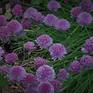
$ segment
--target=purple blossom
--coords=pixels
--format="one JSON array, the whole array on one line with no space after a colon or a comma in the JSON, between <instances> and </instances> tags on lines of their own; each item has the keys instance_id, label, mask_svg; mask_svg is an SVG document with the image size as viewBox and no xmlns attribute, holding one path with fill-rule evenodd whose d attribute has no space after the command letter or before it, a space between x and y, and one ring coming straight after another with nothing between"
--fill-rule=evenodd
<instances>
[{"instance_id":1,"label":"purple blossom","mask_svg":"<svg viewBox=\"0 0 93 93\"><path fill-rule=\"evenodd\" d=\"M54 93L54 87L50 84L52 83L46 82L41 82L38 87L38 89L39 93Z\"/></svg>"},{"instance_id":2,"label":"purple blossom","mask_svg":"<svg viewBox=\"0 0 93 93\"><path fill-rule=\"evenodd\" d=\"M7 65L2 65L4 66L0 66L0 73L4 74L8 74L10 69Z\"/></svg>"},{"instance_id":3,"label":"purple blossom","mask_svg":"<svg viewBox=\"0 0 93 93\"><path fill-rule=\"evenodd\" d=\"M33 87L34 88L35 86L36 88L39 82L37 80L36 76L30 73L27 73L27 74L22 81L22 84L26 87Z\"/></svg>"},{"instance_id":4,"label":"purple blossom","mask_svg":"<svg viewBox=\"0 0 93 93\"><path fill-rule=\"evenodd\" d=\"M50 0L47 6L49 10L53 11L51 10L56 11L60 8L61 8L61 7L60 3L55 0Z\"/></svg>"},{"instance_id":5,"label":"purple blossom","mask_svg":"<svg viewBox=\"0 0 93 93\"><path fill-rule=\"evenodd\" d=\"M7 20L5 16L4 15L0 15L0 26L5 26L7 22Z\"/></svg>"},{"instance_id":6,"label":"purple blossom","mask_svg":"<svg viewBox=\"0 0 93 93\"><path fill-rule=\"evenodd\" d=\"M36 57L34 60L35 67L38 68L43 65L46 65L47 64L47 60L41 57Z\"/></svg>"},{"instance_id":7,"label":"purple blossom","mask_svg":"<svg viewBox=\"0 0 93 93\"><path fill-rule=\"evenodd\" d=\"M50 81L54 79L55 77L55 72L53 68L47 65L42 65L44 66L41 66L37 69L36 74L38 81Z\"/></svg>"},{"instance_id":8,"label":"purple blossom","mask_svg":"<svg viewBox=\"0 0 93 93\"><path fill-rule=\"evenodd\" d=\"M79 25L83 26L84 25L88 25L92 23L93 22L93 18L92 15L86 12L84 12L80 13L77 17L77 23L79 23ZM86 19L86 20L85 21L85 19Z\"/></svg>"},{"instance_id":9,"label":"purple blossom","mask_svg":"<svg viewBox=\"0 0 93 93\"><path fill-rule=\"evenodd\" d=\"M57 59L62 59L63 58L65 54L67 54L66 48L64 47L65 46L59 43L56 43L52 45L49 49L50 54L52 58L52 59L56 60Z\"/></svg>"},{"instance_id":10,"label":"purple blossom","mask_svg":"<svg viewBox=\"0 0 93 93\"><path fill-rule=\"evenodd\" d=\"M14 63L18 60L18 58L17 54L12 52L13 53L9 53L5 55L5 59L6 63L11 63L9 64Z\"/></svg>"},{"instance_id":11,"label":"purple blossom","mask_svg":"<svg viewBox=\"0 0 93 93\"><path fill-rule=\"evenodd\" d=\"M24 47L26 50L31 52L34 48L35 50L35 44L32 42L29 41L25 43L24 46Z\"/></svg>"},{"instance_id":12,"label":"purple blossom","mask_svg":"<svg viewBox=\"0 0 93 93\"><path fill-rule=\"evenodd\" d=\"M72 13L70 14L74 17L76 17L82 12L81 7L73 7L70 12Z\"/></svg>"},{"instance_id":13,"label":"purple blossom","mask_svg":"<svg viewBox=\"0 0 93 93\"><path fill-rule=\"evenodd\" d=\"M12 11L13 15L17 16L17 17L22 15L23 11L22 6L18 4L17 4L13 7Z\"/></svg>"},{"instance_id":14,"label":"purple blossom","mask_svg":"<svg viewBox=\"0 0 93 93\"><path fill-rule=\"evenodd\" d=\"M56 21L55 27L56 29L65 31L69 29L70 28L70 24L69 21L68 21L65 19L60 19Z\"/></svg>"},{"instance_id":15,"label":"purple blossom","mask_svg":"<svg viewBox=\"0 0 93 93\"><path fill-rule=\"evenodd\" d=\"M82 0L80 4L81 7L83 11L92 12L93 10L93 2L92 4L91 0Z\"/></svg>"},{"instance_id":16,"label":"purple blossom","mask_svg":"<svg viewBox=\"0 0 93 93\"><path fill-rule=\"evenodd\" d=\"M8 75L9 79L10 80L14 81L18 81L23 80L26 75L26 73L25 69L21 66L15 66L11 67Z\"/></svg>"},{"instance_id":17,"label":"purple blossom","mask_svg":"<svg viewBox=\"0 0 93 93\"><path fill-rule=\"evenodd\" d=\"M59 80L55 79L49 82L53 85L54 89L55 92L59 91L59 90L61 87L61 82Z\"/></svg>"},{"instance_id":18,"label":"purple blossom","mask_svg":"<svg viewBox=\"0 0 93 93\"><path fill-rule=\"evenodd\" d=\"M37 22L42 22L45 16L40 12L37 12L36 16L32 19L35 20Z\"/></svg>"},{"instance_id":19,"label":"purple blossom","mask_svg":"<svg viewBox=\"0 0 93 93\"><path fill-rule=\"evenodd\" d=\"M24 18L30 18L36 21L37 22L41 22L42 21L44 17L41 12L38 11L34 8L31 7L27 9L24 14Z\"/></svg>"},{"instance_id":20,"label":"purple blossom","mask_svg":"<svg viewBox=\"0 0 93 93\"><path fill-rule=\"evenodd\" d=\"M9 30L7 26L1 26L0 29L0 39L5 42L6 41L8 41L12 35L11 36L11 31Z\"/></svg>"},{"instance_id":21,"label":"purple blossom","mask_svg":"<svg viewBox=\"0 0 93 93\"><path fill-rule=\"evenodd\" d=\"M21 24L22 23L20 23L16 20L12 20L7 24L8 28L9 30L10 28L10 31L14 34L20 33L23 29L23 28Z\"/></svg>"},{"instance_id":22,"label":"purple blossom","mask_svg":"<svg viewBox=\"0 0 93 93\"><path fill-rule=\"evenodd\" d=\"M80 64L84 67L82 68L93 68L93 57L88 55L83 55L80 60Z\"/></svg>"},{"instance_id":23,"label":"purple blossom","mask_svg":"<svg viewBox=\"0 0 93 93\"><path fill-rule=\"evenodd\" d=\"M58 75L58 80L63 81L68 79L69 78L69 74L66 69L62 68L64 69L60 69Z\"/></svg>"},{"instance_id":24,"label":"purple blossom","mask_svg":"<svg viewBox=\"0 0 93 93\"><path fill-rule=\"evenodd\" d=\"M45 34L42 34L44 35L39 35L41 36L37 37L36 42L41 48L47 48L53 43L53 39L49 36Z\"/></svg>"},{"instance_id":25,"label":"purple blossom","mask_svg":"<svg viewBox=\"0 0 93 93\"><path fill-rule=\"evenodd\" d=\"M69 70L72 72L76 73L80 72L81 68L81 66L79 62L79 61L76 60L72 62L71 63L69 67Z\"/></svg>"},{"instance_id":26,"label":"purple blossom","mask_svg":"<svg viewBox=\"0 0 93 93\"><path fill-rule=\"evenodd\" d=\"M93 37L90 37L90 38L86 40L83 46L82 51L82 52L87 53L93 53Z\"/></svg>"},{"instance_id":27,"label":"purple blossom","mask_svg":"<svg viewBox=\"0 0 93 93\"><path fill-rule=\"evenodd\" d=\"M24 29L30 29L32 25L31 21L28 19L23 19L21 23Z\"/></svg>"},{"instance_id":28,"label":"purple blossom","mask_svg":"<svg viewBox=\"0 0 93 93\"><path fill-rule=\"evenodd\" d=\"M55 15L51 14L47 14L47 17L46 15L43 21L44 24L50 26L55 26L55 24L58 19Z\"/></svg>"},{"instance_id":29,"label":"purple blossom","mask_svg":"<svg viewBox=\"0 0 93 93\"><path fill-rule=\"evenodd\" d=\"M24 18L32 18L33 20L34 17L34 15L35 17L38 11L34 8L31 7L27 9L24 13Z\"/></svg>"}]
</instances>

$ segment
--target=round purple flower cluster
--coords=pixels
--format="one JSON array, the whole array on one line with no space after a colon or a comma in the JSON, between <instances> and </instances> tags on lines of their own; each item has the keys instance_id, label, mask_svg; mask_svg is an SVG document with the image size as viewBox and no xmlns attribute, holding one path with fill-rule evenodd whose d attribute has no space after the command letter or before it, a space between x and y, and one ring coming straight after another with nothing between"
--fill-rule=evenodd
<instances>
[{"instance_id":1,"label":"round purple flower cluster","mask_svg":"<svg viewBox=\"0 0 93 93\"><path fill-rule=\"evenodd\" d=\"M9 28L6 26L1 26L0 29L0 41L1 39L4 43L5 42L9 40L11 36L11 32Z\"/></svg>"},{"instance_id":2,"label":"round purple flower cluster","mask_svg":"<svg viewBox=\"0 0 93 93\"><path fill-rule=\"evenodd\" d=\"M82 50L83 53L92 53L93 51L93 37L90 37L90 38L86 40L81 50Z\"/></svg>"},{"instance_id":3,"label":"round purple flower cluster","mask_svg":"<svg viewBox=\"0 0 93 93\"><path fill-rule=\"evenodd\" d=\"M55 0L51 0L49 1L47 6L49 10L53 11L57 11L60 7L61 9L61 6L59 2Z\"/></svg>"},{"instance_id":4,"label":"round purple flower cluster","mask_svg":"<svg viewBox=\"0 0 93 93\"><path fill-rule=\"evenodd\" d=\"M55 79L49 82L53 85L54 89L55 92L59 91L59 90L61 87L61 82L59 80Z\"/></svg>"},{"instance_id":5,"label":"round purple flower cluster","mask_svg":"<svg viewBox=\"0 0 93 93\"><path fill-rule=\"evenodd\" d=\"M13 7L12 11L13 15L17 17L20 16L22 16L23 10L21 5L17 4Z\"/></svg>"},{"instance_id":6,"label":"round purple flower cluster","mask_svg":"<svg viewBox=\"0 0 93 93\"><path fill-rule=\"evenodd\" d=\"M80 65L79 61L76 60L74 61L70 64L69 69L70 71L75 73L79 73L81 69L81 65Z\"/></svg>"},{"instance_id":7,"label":"round purple flower cluster","mask_svg":"<svg viewBox=\"0 0 93 93\"><path fill-rule=\"evenodd\" d=\"M36 41L35 39L36 43L41 47L39 48L45 48L45 49L49 47L49 45L50 47L53 42L53 40L49 35L43 34L44 35L39 35L41 36L37 37Z\"/></svg>"},{"instance_id":8,"label":"round purple flower cluster","mask_svg":"<svg viewBox=\"0 0 93 93\"><path fill-rule=\"evenodd\" d=\"M81 7L79 6L75 7L73 7L70 12L71 12L71 16L76 17L82 12Z\"/></svg>"},{"instance_id":9,"label":"round purple flower cluster","mask_svg":"<svg viewBox=\"0 0 93 93\"><path fill-rule=\"evenodd\" d=\"M46 15L43 21L44 24L50 26L55 26L55 24L58 19L55 15L51 14L47 14L49 15Z\"/></svg>"},{"instance_id":10,"label":"round purple flower cluster","mask_svg":"<svg viewBox=\"0 0 93 93\"><path fill-rule=\"evenodd\" d=\"M63 45L59 43L56 43L52 45L49 49L50 55L53 57L51 58L55 60L58 59L62 59L63 58L66 53L67 55L67 52L64 46L65 45Z\"/></svg>"},{"instance_id":11,"label":"round purple flower cluster","mask_svg":"<svg viewBox=\"0 0 93 93\"><path fill-rule=\"evenodd\" d=\"M5 59L6 63L7 63L11 64L16 62L18 59L18 58L17 54L12 52L13 53L9 53L5 55Z\"/></svg>"},{"instance_id":12,"label":"round purple flower cluster","mask_svg":"<svg viewBox=\"0 0 93 93\"><path fill-rule=\"evenodd\" d=\"M22 24L21 26L21 22L20 24L17 20L11 20L7 25L8 29L14 34L20 33L23 29Z\"/></svg>"},{"instance_id":13,"label":"round purple flower cluster","mask_svg":"<svg viewBox=\"0 0 93 93\"><path fill-rule=\"evenodd\" d=\"M54 79L55 77L55 72L53 68L47 65L42 65L44 66L41 66L37 69L36 74L38 81L50 81Z\"/></svg>"},{"instance_id":14,"label":"round purple flower cluster","mask_svg":"<svg viewBox=\"0 0 93 93\"><path fill-rule=\"evenodd\" d=\"M90 0L82 0L80 4L81 7L83 11L92 12L93 12L93 2Z\"/></svg>"},{"instance_id":15,"label":"round purple flower cluster","mask_svg":"<svg viewBox=\"0 0 93 93\"><path fill-rule=\"evenodd\" d=\"M23 80L22 79L22 83L25 88L32 87L37 87L39 82L38 81L35 75L31 73L27 73Z\"/></svg>"},{"instance_id":16,"label":"round purple flower cluster","mask_svg":"<svg viewBox=\"0 0 93 93\"><path fill-rule=\"evenodd\" d=\"M80 13L77 17L77 23L78 23L82 26L91 24L93 22L93 18L92 15L86 12L84 12ZM85 19L86 19L86 20L85 21Z\"/></svg>"},{"instance_id":17,"label":"round purple flower cluster","mask_svg":"<svg viewBox=\"0 0 93 93\"><path fill-rule=\"evenodd\" d=\"M83 68L88 68L89 69L93 68L93 57L88 55L83 55L80 60L80 64L81 64Z\"/></svg>"},{"instance_id":18,"label":"round purple flower cluster","mask_svg":"<svg viewBox=\"0 0 93 93\"><path fill-rule=\"evenodd\" d=\"M69 21L68 21L65 19L61 19L57 20L57 21L55 25L55 27L56 29L65 31L69 29L70 28L70 24Z\"/></svg>"},{"instance_id":19,"label":"round purple flower cluster","mask_svg":"<svg viewBox=\"0 0 93 93\"><path fill-rule=\"evenodd\" d=\"M32 25L31 21L28 19L23 19L21 23L24 29L30 29Z\"/></svg>"},{"instance_id":20,"label":"round purple flower cluster","mask_svg":"<svg viewBox=\"0 0 93 93\"><path fill-rule=\"evenodd\" d=\"M48 82L41 82L38 87L39 93L54 93L54 87Z\"/></svg>"},{"instance_id":21,"label":"round purple flower cluster","mask_svg":"<svg viewBox=\"0 0 93 93\"><path fill-rule=\"evenodd\" d=\"M24 13L24 18L32 19L36 21L37 22L41 22L42 21L44 17L41 12L40 12L34 8L31 7L27 9Z\"/></svg>"},{"instance_id":22,"label":"round purple flower cluster","mask_svg":"<svg viewBox=\"0 0 93 93\"><path fill-rule=\"evenodd\" d=\"M38 68L43 65L46 65L47 64L47 60L41 57L36 57L34 60L35 67Z\"/></svg>"},{"instance_id":23,"label":"round purple flower cluster","mask_svg":"<svg viewBox=\"0 0 93 93\"><path fill-rule=\"evenodd\" d=\"M62 69L60 69L58 75L58 80L63 81L68 79L69 78L69 74L67 70L64 68Z\"/></svg>"},{"instance_id":24,"label":"round purple flower cluster","mask_svg":"<svg viewBox=\"0 0 93 93\"><path fill-rule=\"evenodd\" d=\"M26 74L26 73L25 69L21 66L13 66L12 68L11 66L8 76L9 80L16 81L18 81L23 80Z\"/></svg>"},{"instance_id":25,"label":"round purple flower cluster","mask_svg":"<svg viewBox=\"0 0 93 93\"><path fill-rule=\"evenodd\" d=\"M25 43L24 46L24 47L26 50L31 52L34 48L35 50L35 44L32 42L29 41Z\"/></svg>"}]
</instances>

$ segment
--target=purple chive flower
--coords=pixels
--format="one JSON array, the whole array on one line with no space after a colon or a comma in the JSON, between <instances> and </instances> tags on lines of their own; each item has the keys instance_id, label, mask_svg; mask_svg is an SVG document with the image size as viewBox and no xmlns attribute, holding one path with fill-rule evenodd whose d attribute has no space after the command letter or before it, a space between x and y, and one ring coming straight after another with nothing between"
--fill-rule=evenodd
<instances>
[{"instance_id":1,"label":"purple chive flower","mask_svg":"<svg viewBox=\"0 0 93 93\"><path fill-rule=\"evenodd\" d=\"M34 8L31 7L27 9L24 14L24 18L28 18L29 19L30 18L36 21L37 22L41 22L43 20L44 16L43 17L42 13L39 12Z\"/></svg>"},{"instance_id":2,"label":"purple chive flower","mask_svg":"<svg viewBox=\"0 0 93 93\"><path fill-rule=\"evenodd\" d=\"M61 6L59 2L55 0L50 0L47 6L49 10L53 11L51 10L56 11L60 8L61 8Z\"/></svg>"},{"instance_id":3,"label":"purple chive flower","mask_svg":"<svg viewBox=\"0 0 93 93\"><path fill-rule=\"evenodd\" d=\"M10 80L14 81L18 81L23 80L26 75L26 73L25 69L21 66L15 66L11 67L8 75L9 79Z\"/></svg>"},{"instance_id":4,"label":"purple chive flower","mask_svg":"<svg viewBox=\"0 0 93 93\"><path fill-rule=\"evenodd\" d=\"M76 60L74 61L70 64L69 69L70 71L76 73L80 72L81 68L81 66L79 62L79 61Z\"/></svg>"},{"instance_id":5,"label":"purple chive flower","mask_svg":"<svg viewBox=\"0 0 93 93\"><path fill-rule=\"evenodd\" d=\"M4 74L8 74L10 69L7 65L2 65L4 66L0 66L0 73Z\"/></svg>"},{"instance_id":6,"label":"purple chive flower","mask_svg":"<svg viewBox=\"0 0 93 93\"><path fill-rule=\"evenodd\" d=\"M13 7L12 11L13 15L17 16L17 17L22 15L23 11L22 6L18 4L17 4Z\"/></svg>"},{"instance_id":7,"label":"purple chive flower","mask_svg":"<svg viewBox=\"0 0 93 93\"><path fill-rule=\"evenodd\" d=\"M31 21L28 19L23 19L21 23L24 29L30 29L32 25Z\"/></svg>"},{"instance_id":8,"label":"purple chive flower","mask_svg":"<svg viewBox=\"0 0 93 93\"><path fill-rule=\"evenodd\" d=\"M82 51L82 52L87 53L93 53L93 37L90 37L90 38L86 40L83 46Z\"/></svg>"},{"instance_id":9,"label":"purple chive flower","mask_svg":"<svg viewBox=\"0 0 93 93\"><path fill-rule=\"evenodd\" d=\"M50 54L52 58L52 59L56 60L57 59L62 59L63 58L65 54L67 54L66 48L64 47L65 46L59 43L56 43L52 45L49 49Z\"/></svg>"},{"instance_id":10,"label":"purple chive flower","mask_svg":"<svg viewBox=\"0 0 93 93\"><path fill-rule=\"evenodd\" d=\"M43 16L41 12L36 12L38 13L34 16L33 20L35 20L37 22L42 22L45 16L44 15Z\"/></svg>"},{"instance_id":11,"label":"purple chive flower","mask_svg":"<svg viewBox=\"0 0 93 93\"><path fill-rule=\"evenodd\" d=\"M26 88L24 93L38 93L38 90L35 88L30 87Z\"/></svg>"},{"instance_id":12,"label":"purple chive flower","mask_svg":"<svg viewBox=\"0 0 93 93\"><path fill-rule=\"evenodd\" d=\"M58 75L58 80L63 81L68 79L69 78L69 74L66 69L62 68L64 69L60 69Z\"/></svg>"},{"instance_id":13,"label":"purple chive flower","mask_svg":"<svg viewBox=\"0 0 93 93\"><path fill-rule=\"evenodd\" d=\"M60 91L58 90L63 87L61 87L61 82L59 80L55 79L49 82L53 85L54 89L55 92Z\"/></svg>"},{"instance_id":14,"label":"purple chive flower","mask_svg":"<svg viewBox=\"0 0 93 93\"><path fill-rule=\"evenodd\" d=\"M14 34L16 33L16 34L21 32L23 29L22 24L21 26L21 22L20 24L17 20L11 20L7 25L11 32Z\"/></svg>"},{"instance_id":15,"label":"purple chive flower","mask_svg":"<svg viewBox=\"0 0 93 93\"><path fill-rule=\"evenodd\" d=\"M17 54L12 52L13 53L9 53L5 55L5 59L6 63L10 63L10 64L15 62L19 59L18 58Z\"/></svg>"},{"instance_id":16,"label":"purple chive flower","mask_svg":"<svg viewBox=\"0 0 93 93\"><path fill-rule=\"evenodd\" d=\"M65 19L60 19L56 21L55 27L56 29L65 31L69 29L70 28L70 24L69 21L68 21Z\"/></svg>"},{"instance_id":17,"label":"purple chive flower","mask_svg":"<svg viewBox=\"0 0 93 93\"><path fill-rule=\"evenodd\" d=\"M36 57L34 60L35 67L38 68L43 65L46 65L47 64L47 60L41 57Z\"/></svg>"},{"instance_id":18,"label":"purple chive flower","mask_svg":"<svg viewBox=\"0 0 93 93\"><path fill-rule=\"evenodd\" d=\"M85 68L93 68L93 57L88 55L83 55L80 60L80 64Z\"/></svg>"},{"instance_id":19,"label":"purple chive flower","mask_svg":"<svg viewBox=\"0 0 93 93\"><path fill-rule=\"evenodd\" d=\"M80 13L77 17L77 23L78 23L82 26L91 24L93 22L93 18L92 15L86 12L84 12ZM86 20L85 21L85 19L86 19Z\"/></svg>"},{"instance_id":20,"label":"purple chive flower","mask_svg":"<svg viewBox=\"0 0 93 93\"><path fill-rule=\"evenodd\" d=\"M70 10L72 11L70 11L72 16L75 17L76 17L82 12L81 7L75 7Z\"/></svg>"},{"instance_id":21,"label":"purple chive flower","mask_svg":"<svg viewBox=\"0 0 93 93\"><path fill-rule=\"evenodd\" d=\"M4 42L9 40L11 36L11 33L7 26L4 26L0 27L0 38L3 42L4 40Z\"/></svg>"},{"instance_id":22,"label":"purple chive flower","mask_svg":"<svg viewBox=\"0 0 93 93\"><path fill-rule=\"evenodd\" d=\"M36 74L38 81L50 81L54 79L55 77L55 72L53 68L47 65L42 65L44 66L41 66L37 69Z\"/></svg>"},{"instance_id":23,"label":"purple chive flower","mask_svg":"<svg viewBox=\"0 0 93 93\"><path fill-rule=\"evenodd\" d=\"M34 88L35 86L36 88L39 82L37 80L36 76L30 73L27 73L27 74L23 80L22 79L22 83L25 87L29 87L29 86Z\"/></svg>"},{"instance_id":24,"label":"purple chive flower","mask_svg":"<svg viewBox=\"0 0 93 93\"><path fill-rule=\"evenodd\" d=\"M93 10L93 2L92 4L91 0L82 0L80 4L81 7L83 11L92 12Z\"/></svg>"},{"instance_id":25,"label":"purple chive flower","mask_svg":"<svg viewBox=\"0 0 93 93\"><path fill-rule=\"evenodd\" d=\"M36 42L41 48L47 48L53 43L53 39L49 36L45 34L42 34L44 35L39 35L41 36L37 37Z\"/></svg>"},{"instance_id":26,"label":"purple chive flower","mask_svg":"<svg viewBox=\"0 0 93 93\"><path fill-rule=\"evenodd\" d=\"M50 26L54 26L56 22L58 19L56 16L52 14L48 14L47 17L46 15L43 21L44 24Z\"/></svg>"},{"instance_id":27,"label":"purple chive flower","mask_svg":"<svg viewBox=\"0 0 93 93\"><path fill-rule=\"evenodd\" d=\"M7 20L5 16L4 15L0 15L0 26L5 26L7 22Z\"/></svg>"},{"instance_id":28,"label":"purple chive flower","mask_svg":"<svg viewBox=\"0 0 93 93\"><path fill-rule=\"evenodd\" d=\"M38 89L39 93L54 93L54 88L51 83L47 82L41 82L38 87Z\"/></svg>"},{"instance_id":29,"label":"purple chive flower","mask_svg":"<svg viewBox=\"0 0 93 93\"><path fill-rule=\"evenodd\" d=\"M31 7L27 9L24 13L24 18L30 18L34 17L34 16L38 11L34 8Z\"/></svg>"},{"instance_id":30,"label":"purple chive flower","mask_svg":"<svg viewBox=\"0 0 93 93\"><path fill-rule=\"evenodd\" d=\"M26 50L31 52L34 48L35 50L35 44L32 42L29 41L25 43L24 46L24 47Z\"/></svg>"}]
</instances>

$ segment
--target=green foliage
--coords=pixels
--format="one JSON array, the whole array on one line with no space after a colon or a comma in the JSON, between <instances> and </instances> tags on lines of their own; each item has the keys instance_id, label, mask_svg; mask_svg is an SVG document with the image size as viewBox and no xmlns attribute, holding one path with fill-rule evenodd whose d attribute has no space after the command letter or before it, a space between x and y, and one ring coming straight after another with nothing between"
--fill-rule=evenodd
<instances>
[{"instance_id":1,"label":"green foliage","mask_svg":"<svg viewBox=\"0 0 93 93\"><path fill-rule=\"evenodd\" d=\"M63 88L62 93L93 93L93 70L88 70L90 71L84 71L80 73L80 74L75 76L67 81L66 83L65 81L66 87L64 87L64 90Z\"/></svg>"},{"instance_id":2,"label":"green foliage","mask_svg":"<svg viewBox=\"0 0 93 93\"><path fill-rule=\"evenodd\" d=\"M5 79L4 75L0 74L0 89L4 89L8 86L8 82L6 78Z\"/></svg>"}]
</instances>

